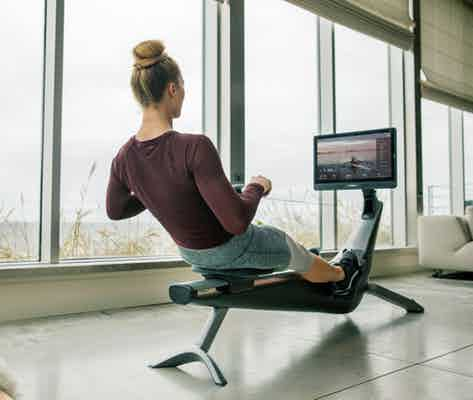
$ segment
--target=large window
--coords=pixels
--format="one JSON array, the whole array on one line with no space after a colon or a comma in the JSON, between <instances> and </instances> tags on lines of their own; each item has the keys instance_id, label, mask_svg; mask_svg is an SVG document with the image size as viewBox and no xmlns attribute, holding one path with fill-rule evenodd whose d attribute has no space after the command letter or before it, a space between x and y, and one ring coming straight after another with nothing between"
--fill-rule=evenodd
<instances>
[{"instance_id":1,"label":"large window","mask_svg":"<svg viewBox=\"0 0 473 400\"><path fill-rule=\"evenodd\" d=\"M245 2L245 50L246 130L245 143L246 167L245 174L248 181L254 175L262 174L273 181L273 192L261 201L254 222L272 225L282 229L307 247L320 246L319 232L318 197L313 188L312 175L313 155L312 144L314 135L317 131L317 17L284 1L263 0L255 1Z\"/></svg>"},{"instance_id":2,"label":"large window","mask_svg":"<svg viewBox=\"0 0 473 400\"><path fill-rule=\"evenodd\" d=\"M423 183L424 215L450 214L451 210L450 203L449 133L448 107L444 105L424 99L422 99L422 135Z\"/></svg>"},{"instance_id":3,"label":"large window","mask_svg":"<svg viewBox=\"0 0 473 400\"><path fill-rule=\"evenodd\" d=\"M0 85L2 89L0 100L0 128L1 136L0 157L0 179L2 186L0 193L0 262L27 261L37 260L39 255L39 228L41 169L42 83L43 61L44 13L44 2L39 0L28 3L27 12L22 2L7 0L2 2L0 17L0 44L2 51L2 61L0 65Z\"/></svg>"},{"instance_id":4,"label":"large window","mask_svg":"<svg viewBox=\"0 0 473 400\"><path fill-rule=\"evenodd\" d=\"M342 26L336 25L335 30L336 124L336 129L338 133L350 131L375 129L389 126L389 102L388 45L382 42ZM359 221L363 203L362 195L360 190L354 191L337 191L337 247L342 246ZM377 247L392 245L391 204L390 190L377 190L377 194L384 204L383 213L378 232Z\"/></svg>"},{"instance_id":5,"label":"large window","mask_svg":"<svg viewBox=\"0 0 473 400\"><path fill-rule=\"evenodd\" d=\"M79 258L117 256L178 256L177 247L164 229L148 211L128 220L110 222L105 211L105 196L110 170L111 161L119 149L138 129L141 123L141 112L134 100L129 85L133 62L132 48L141 41L149 39L160 39L164 41L168 52L180 65L186 85L186 97L181 118L175 121L175 129L182 132L202 133L202 1L198 0L138 0L132 3L108 0L100 1L85 0L81 1L67 1L65 10L63 123L61 187L61 258ZM14 66L27 65L16 60Z\"/></svg>"},{"instance_id":6,"label":"large window","mask_svg":"<svg viewBox=\"0 0 473 400\"><path fill-rule=\"evenodd\" d=\"M465 183L465 201L466 205L473 205L473 114L464 112L464 161Z\"/></svg>"}]
</instances>

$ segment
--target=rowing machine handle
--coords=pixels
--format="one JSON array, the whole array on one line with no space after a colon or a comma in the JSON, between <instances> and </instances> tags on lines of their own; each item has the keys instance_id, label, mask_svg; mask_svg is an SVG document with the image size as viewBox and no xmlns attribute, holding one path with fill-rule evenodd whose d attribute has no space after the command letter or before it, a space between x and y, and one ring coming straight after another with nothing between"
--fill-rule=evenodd
<instances>
[{"instance_id":1,"label":"rowing machine handle","mask_svg":"<svg viewBox=\"0 0 473 400\"><path fill-rule=\"evenodd\" d=\"M240 183L236 184L232 184L233 187L237 193L242 193L242 190L244 186L244 184Z\"/></svg>"}]
</instances>

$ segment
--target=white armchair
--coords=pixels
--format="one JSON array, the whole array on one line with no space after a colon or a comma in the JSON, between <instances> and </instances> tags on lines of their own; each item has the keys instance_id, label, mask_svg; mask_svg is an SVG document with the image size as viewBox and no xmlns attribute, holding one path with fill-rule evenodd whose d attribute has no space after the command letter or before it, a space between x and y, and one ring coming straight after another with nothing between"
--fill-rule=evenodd
<instances>
[{"instance_id":1,"label":"white armchair","mask_svg":"<svg viewBox=\"0 0 473 400\"><path fill-rule=\"evenodd\" d=\"M421 266L444 270L445 269L460 271L473 271L473 206L467 207L465 216L420 216L418 219L418 247L419 263Z\"/></svg>"}]
</instances>

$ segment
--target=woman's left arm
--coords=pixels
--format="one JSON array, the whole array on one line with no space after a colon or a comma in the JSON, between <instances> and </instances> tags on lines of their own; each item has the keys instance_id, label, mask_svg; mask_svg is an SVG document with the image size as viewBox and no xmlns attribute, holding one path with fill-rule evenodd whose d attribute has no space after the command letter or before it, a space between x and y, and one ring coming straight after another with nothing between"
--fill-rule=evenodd
<instances>
[{"instance_id":1,"label":"woman's left arm","mask_svg":"<svg viewBox=\"0 0 473 400\"><path fill-rule=\"evenodd\" d=\"M134 217L146 209L146 208L136 196L134 196L127 186L120 180L119 175L116 169L116 161L114 157L112 162L109 181L106 196L106 211L109 218L113 220L119 220Z\"/></svg>"}]
</instances>

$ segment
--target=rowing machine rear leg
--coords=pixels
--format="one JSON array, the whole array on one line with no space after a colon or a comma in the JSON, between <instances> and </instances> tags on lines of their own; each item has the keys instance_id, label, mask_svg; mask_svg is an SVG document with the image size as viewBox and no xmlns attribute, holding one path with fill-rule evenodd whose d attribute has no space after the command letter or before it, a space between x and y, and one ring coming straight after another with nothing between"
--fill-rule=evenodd
<instances>
[{"instance_id":1,"label":"rowing machine rear leg","mask_svg":"<svg viewBox=\"0 0 473 400\"><path fill-rule=\"evenodd\" d=\"M208 353L212 343L228 311L228 308L222 308L214 307L211 315L207 323L200 341L189 349L176 355L170 357L163 361L153 365L149 365L150 368L157 368L174 367L196 361L199 361L205 364L212 378L217 385L224 386L228 383L218 366Z\"/></svg>"}]
</instances>

